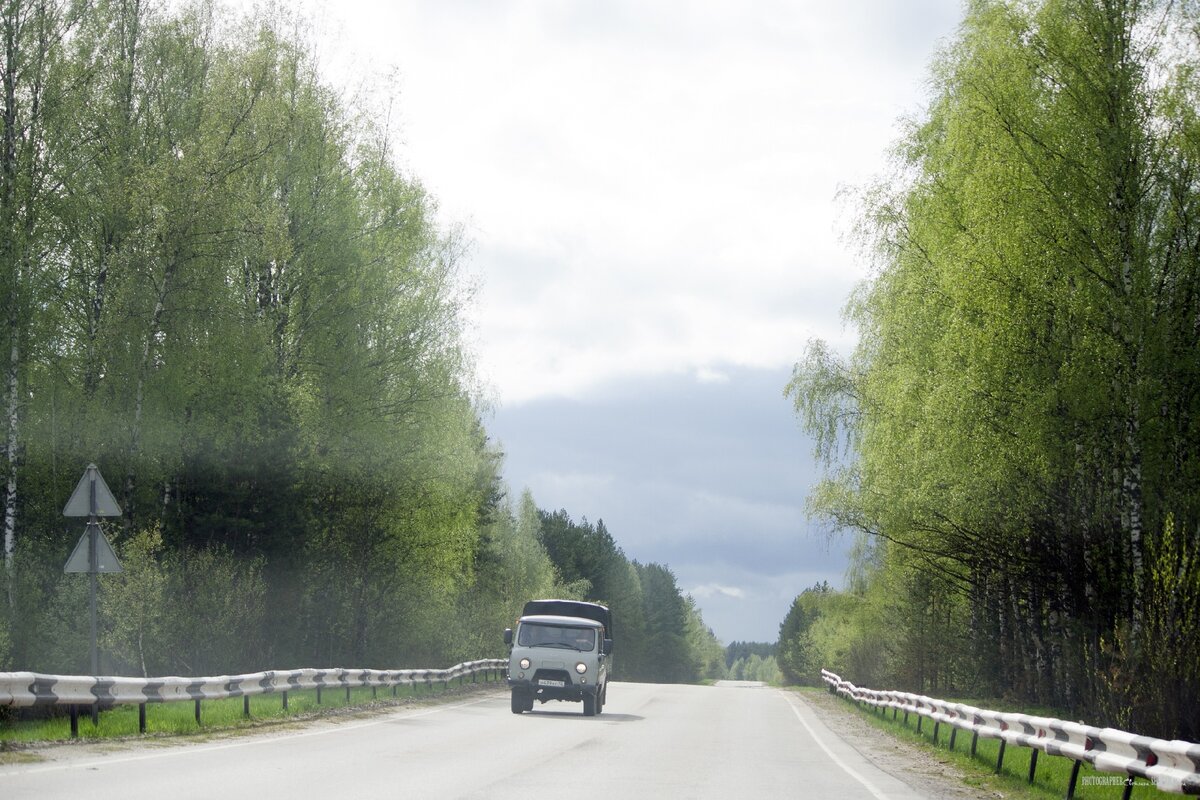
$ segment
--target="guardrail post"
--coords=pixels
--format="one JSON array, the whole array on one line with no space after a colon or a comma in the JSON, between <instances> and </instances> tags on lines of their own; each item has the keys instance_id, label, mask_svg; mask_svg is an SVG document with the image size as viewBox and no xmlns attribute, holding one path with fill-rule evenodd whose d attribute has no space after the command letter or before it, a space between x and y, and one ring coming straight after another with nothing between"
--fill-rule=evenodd
<instances>
[{"instance_id":1,"label":"guardrail post","mask_svg":"<svg viewBox=\"0 0 1200 800\"><path fill-rule=\"evenodd\" d=\"M953 726L949 741L949 748L952 752L954 750L957 732L958 728Z\"/></svg>"},{"instance_id":2,"label":"guardrail post","mask_svg":"<svg viewBox=\"0 0 1200 800\"><path fill-rule=\"evenodd\" d=\"M1130 800L1135 780L1133 776L1126 777L1125 788L1122 796L1122 800Z\"/></svg>"},{"instance_id":3,"label":"guardrail post","mask_svg":"<svg viewBox=\"0 0 1200 800\"><path fill-rule=\"evenodd\" d=\"M1006 744L1006 740L1000 737L1000 744L996 769L995 771L997 775L1001 773Z\"/></svg>"},{"instance_id":4,"label":"guardrail post","mask_svg":"<svg viewBox=\"0 0 1200 800\"><path fill-rule=\"evenodd\" d=\"M146 703L139 703L139 734L144 734L146 731Z\"/></svg>"},{"instance_id":5,"label":"guardrail post","mask_svg":"<svg viewBox=\"0 0 1200 800\"><path fill-rule=\"evenodd\" d=\"M251 714L250 711L250 695L243 695L243 715L245 718L249 718Z\"/></svg>"},{"instance_id":6,"label":"guardrail post","mask_svg":"<svg viewBox=\"0 0 1200 800\"><path fill-rule=\"evenodd\" d=\"M373 699L377 699L377 686L373 684L371 688L372 688L372 695Z\"/></svg>"},{"instance_id":7,"label":"guardrail post","mask_svg":"<svg viewBox=\"0 0 1200 800\"><path fill-rule=\"evenodd\" d=\"M936 745L938 742L940 723L940 721L935 720L935 725L933 733L933 743Z\"/></svg>"},{"instance_id":8,"label":"guardrail post","mask_svg":"<svg viewBox=\"0 0 1200 800\"><path fill-rule=\"evenodd\" d=\"M1066 796L1066 800L1073 800L1077 784L1080 769L1082 762L1076 760L1073 765L1070 777Z\"/></svg>"},{"instance_id":9,"label":"guardrail post","mask_svg":"<svg viewBox=\"0 0 1200 800\"><path fill-rule=\"evenodd\" d=\"M319 706L322 702L322 687L319 685L317 685L316 690L316 702Z\"/></svg>"},{"instance_id":10,"label":"guardrail post","mask_svg":"<svg viewBox=\"0 0 1200 800\"><path fill-rule=\"evenodd\" d=\"M976 754L978 739L978 730L973 733L971 748L971 755L973 758Z\"/></svg>"},{"instance_id":11,"label":"guardrail post","mask_svg":"<svg viewBox=\"0 0 1200 800\"><path fill-rule=\"evenodd\" d=\"M196 723L198 726L201 725L201 700L199 699L194 700L195 705L194 714Z\"/></svg>"},{"instance_id":12,"label":"guardrail post","mask_svg":"<svg viewBox=\"0 0 1200 800\"><path fill-rule=\"evenodd\" d=\"M1032 784L1034 782L1039 750L1036 748L1031 748L1031 756L1028 777L1028 783Z\"/></svg>"},{"instance_id":13,"label":"guardrail post","mask_svg":"<svg viewBox=\"0 0 1200 800\"><path fill-rule=\"evenodd\" d=\"M346 689L346 701L349 705L351 698L351 688L349 684L347 684Z\"/></svg>"},{"instance_id":14,"label":"guardrail post","mask_svg":"<svg viewBox=\"0 0 1200 800\"><path fill-rule=\"evenodd\" d=\"M917 722L917 732L920 733L922 732L923 719L923 715L918 715Z\"/></svg>"},{"instance_id":15,"label":"guardrail post","mask_svg":"<svg viewBox=\"0 0 1200 800\"><path fill-rule=\"evenodd\" d=\"M288 693L286 689L282 693L282 709L286 711L288 708Z\"/></svg>"},{"instance_id":16,"label":"guardrail post","mask_svg":"<svg viewBox=\"0 0 1200 800\"><path fill-rule=\"evenodd\" d=\"M79 716L77 704L71 704L69 708L70 722L70 734L73 739L78 738L78 722Z\"/></svg>"}]
</instances>

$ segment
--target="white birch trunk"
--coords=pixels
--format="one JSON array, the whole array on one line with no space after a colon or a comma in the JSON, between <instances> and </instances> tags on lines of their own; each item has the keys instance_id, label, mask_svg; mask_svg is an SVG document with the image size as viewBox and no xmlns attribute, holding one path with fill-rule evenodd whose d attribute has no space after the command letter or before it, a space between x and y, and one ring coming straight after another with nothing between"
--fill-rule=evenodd
<instances>
[{"instance_id":1,"label":"white birch trunk","mask_svg":"<svg viewBox=\"0 0 1200 800\"><path fill-rule=\"evenodd\" d=\"M9 331L13 339L11 347L8 375L6 421L7 435L5 444L6 460L6 480L4 526L4 560L7 579L7 595L10 608L15 605L15 589L14 585L16 528L17 482L17 457L19 422L19 358L20 354L15 331Z\"/></svg>"}]
</instances>

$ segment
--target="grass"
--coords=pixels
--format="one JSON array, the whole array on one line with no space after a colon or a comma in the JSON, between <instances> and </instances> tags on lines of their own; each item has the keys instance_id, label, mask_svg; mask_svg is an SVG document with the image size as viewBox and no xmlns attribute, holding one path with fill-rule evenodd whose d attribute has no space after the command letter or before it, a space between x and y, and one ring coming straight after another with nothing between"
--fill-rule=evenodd
<instances>
[{"instance_id":1,"label":"grass","mask_svg":"<svg viewBox=\"0 0 1200 800\"><path fill-rule=\"evenodd\" d=\"M250 715L245 717L243 697L202 701L200 725L196 722L194 702L146 703L146 734L139 734L139 705L123 705L99 712L97 725L93 725L89 708L81 707L78 722L78 740L96 741L134 737L199 736L301 720L343 710L386 705L443 695L455 688L453 682L449 687L433 686L398 687L394 698L390 688L351 688L348 698L345 689L326 688L321 691L321 703L317 703L317 690L292 690L287 693L287 708L283 709L283 695L279 693L250 696ZM34 743L70 740L70 718L64 708L61 715L35 720L0 719L0 753Z\"/></svg>"},{"instance_id":2,"label":"grass","mask_svg":"<svg viewBox=\"0 0 1200 800\"><path fill-rule=\"evenodd\" d=\"M955 736L954 749L950 749L952 726L939 725L936 744L933 737L935 725L929 718L921 719L921 730L917 728L918 715L910 714L907 724L901 711L893 718L892 709L882 710L842 700L845 709L861 716L876 727L901 739L921 747L956 766L967 776L967 785L998 792L1007 798L1034 800L1060 799L1065 797L1075 761L1038 751L1034 782L1027 782L1034 749L1006 745L1000 772L996 771L1001 740L979 738L974 757L971 753L972 735L960 729ZM1075 795L1076 800L1095 800L1123 797L1125 775L1098 772L1085 762L1080 768ZM1176 796L1158 790L1150 781L1138 778L1135 782L1131 798L1163 798ZM978 701L960 701L983 707Z\"/></svg>"}]
</instances>

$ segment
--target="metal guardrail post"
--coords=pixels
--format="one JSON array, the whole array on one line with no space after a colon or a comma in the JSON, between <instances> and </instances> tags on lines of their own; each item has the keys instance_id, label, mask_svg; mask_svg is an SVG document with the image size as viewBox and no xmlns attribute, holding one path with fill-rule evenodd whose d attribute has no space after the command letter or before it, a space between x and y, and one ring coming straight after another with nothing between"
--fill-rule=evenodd
<instances>
[{"instance_id":1,"label":"metal guardrail post","mask_svg":"<svg viewBox=\"0 0 1200 800\"><path fill-rule=\"evenodd\" d=\"M1071 773L1067 792L1066 796L1066 800L1073 800L1082 763L1079 761L1075 761Z\"/></svg>"},{"instance_id":2,"label":"metal guardrail post","mask_svg":"<svg viewBox=\"0 0 1200 800\"><path fill-rule=\"evenodd\" d=\"M201 725L201 700L199 699L194 700L195 705L194 714L196 723L198 726Z\"/></svg>"},{"instance_id":3,"label":"metal guardrail post","mask_svg":"<svg viewBox=\"0 0 1200 800\"><path fill-rule=\"evenodd\" d=\"M1028 783L1032 784L1034 781L1038 758L1039 750L1036 748L1032 748L1028 776Z\"/></svg>"},{"instance_id":4,"label":"metal guardrail post","mask_svg":"<svg viewBox=\"0 0 1200 800\"><path fill-rule=\"evenodd\" d=\"M248 719L251 715L250 708L250 695L243 695L243 716Z\"/></svg>"},{"instance_id":5,"label":"metal guardrail post","mask_svg":"<svg viewBox=\"0 0 1200 800\"><path fill-rule=\"evenodd\" d=\"M139 703L139 734L144 734L146 731L146 703Z\"/></svg>"},{"instance_id":6,"label":"metal guardrail post","mask_svg":"<svg viewBox=\"0 0 1200 800\"><path fill-rule=\"evenodd\" d=\"M78 711L78 706L75 704L71 704L69 713L70 715L70 730L71 738L74 739L78 738L78 720L79 716Z\"/></svg>"},{"instance_id":7,"label":"metal guardrail post","mask_svg":"<svg viewBox=\"0 0 1200 800\"><path fill-rule=\"evenodd\" d=\"M995 770L996 774L1000 774L1002 770L1002 766L1005 753L1006 741L1004 738L1000 738L1000 744L996 768Z\"/></svg>"}]
</instances>

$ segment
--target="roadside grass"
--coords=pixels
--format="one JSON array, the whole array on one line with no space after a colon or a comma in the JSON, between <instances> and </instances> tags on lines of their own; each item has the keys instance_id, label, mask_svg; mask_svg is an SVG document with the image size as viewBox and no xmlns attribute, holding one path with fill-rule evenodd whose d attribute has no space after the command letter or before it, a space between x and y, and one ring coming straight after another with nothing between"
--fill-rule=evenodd
<instances>
[{"instance_id":1,"label":"roadside grass","mask_svg":"<svg viewBox=\"0 0 1200 800\"><path fill-rule=\"evenodd\" d=\"M390 688L351 687L348 698L345 688L324 688L318 705L316 690L292 690L287 693L287 708L283 708L283 694L277 693L250 696L250 715L245 717L243 697L201 701L200 724L195 720L195 702L146 703L146 734L139 734L139 708L136 704L119 706L99 712L97 725L93 726L89 707L80 707L78 729L79 741L171 736L199 736L301 720L346 710L391 705L444 695L456 689L457 684L446 685L397 687L394 697ZM0 751L33 743L71 740L69 715L63 709L50 718L26 720L0 718Z\"/></svg>"},{"instance_id":2,"label":"roadside grass","mask_svg":"<svg viewBox=\"0 0 1200 800\"><path fill-rule=\"evenodd\" d=\"M839 698L839 702L849 712L858 714L875 727L951 762L965 774L967 785L997 792L1005 797L1026 800L1061 800L1066 794L1075 761L1027 748L1008 745L1000 762L1000 740L979 738L972 756L972 734L946 725L938 725L935 738L935 722L911 713L906 723L903 712L893 713L893 709L878 709ZM1095 800L1121 798L1126 787L1124 775L1099 772L1084 762L1080 768L1074 797L1078 800ZM1151 781L1137 778L1130 796L1134 798L1163 798L1176 796L1158 790ZM1037 751L1033 783L1028 781L1031 763ZM828 693L821 688L803 688L802 693ZM959 700L961 702L979 706L979 701Z\"/></svg>"}]
</instances>

